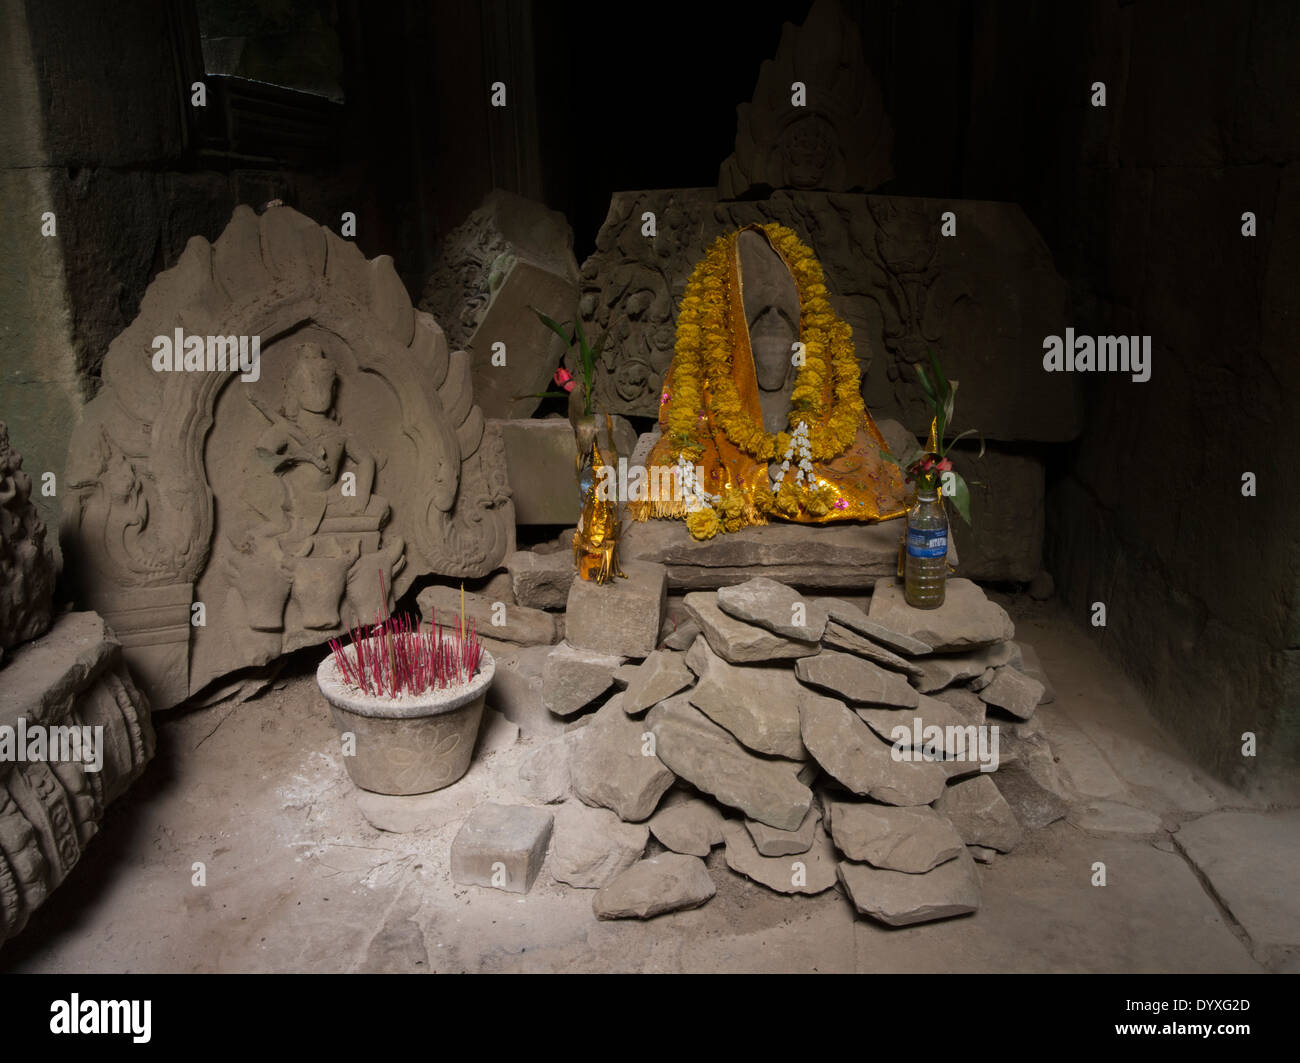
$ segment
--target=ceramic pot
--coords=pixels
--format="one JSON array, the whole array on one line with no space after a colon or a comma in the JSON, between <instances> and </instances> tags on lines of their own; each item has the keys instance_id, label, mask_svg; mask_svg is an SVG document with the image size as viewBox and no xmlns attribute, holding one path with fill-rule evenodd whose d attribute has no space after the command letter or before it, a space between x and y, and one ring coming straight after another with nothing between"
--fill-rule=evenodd
<instances>
[{"instance_id":1,"label":"ceramic pot","mask_svg":"<svg viewBox=\"0 0 1300 1063\"><path fill-rule=\"evenodd\" d=\"M495 673L495 660L484 649L478 672L468 685L448 691L433 691L415 698L391 699L358 693L340 680L332 653L323 660L317 670L317 684L328 705L339 733L355 735L355 755L342 757L350 778L361 789L388 795L414 795L439 790L459 780L468 770L482 717L485 695Z\"/></svg>"}]
</instances>

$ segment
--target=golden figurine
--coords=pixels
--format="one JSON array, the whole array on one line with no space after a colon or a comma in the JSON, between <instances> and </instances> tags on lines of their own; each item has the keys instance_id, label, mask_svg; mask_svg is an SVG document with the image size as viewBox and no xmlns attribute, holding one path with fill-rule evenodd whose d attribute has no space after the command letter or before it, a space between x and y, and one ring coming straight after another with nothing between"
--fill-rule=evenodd
<instances>
[{"instance_id":1,"label":"golden figurine","mask_svg":"<svg viewBox=\"0 0 1300 1063\"><path fill-rule=\"evenodd\" d=\"M618 456L613 447L613 429L611 417L606 413L606 426L613 462L607 466L593 431L590 443L590 456L592 479L585 496L579 521L573 539L574 563L580 578L602 584L610 582L616 577L627 578L619 563L618 548L621 532L621 518L616 490L612 498L602 497L608 493L608 484L617 480L609 474L617 467Z\"/></svg>"}]
</instances>

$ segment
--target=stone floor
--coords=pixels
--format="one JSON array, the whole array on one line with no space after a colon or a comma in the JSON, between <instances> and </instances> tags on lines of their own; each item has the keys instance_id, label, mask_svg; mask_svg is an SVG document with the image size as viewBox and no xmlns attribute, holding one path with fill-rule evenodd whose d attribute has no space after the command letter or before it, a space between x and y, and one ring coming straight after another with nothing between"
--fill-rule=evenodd
<instances>
[{"instance_id":1,"label":"stone floor","mask_svg":"<svg viewBox=\"0 0 1300 1063\"><path fill-rule=\"evenodd\" d=\"M0 970L41 972L430 971L789 971L882 972L922 971L1253 972L1300 969L1300 810L1265 809L1197 773L1146 715L1131 688L1054 604L1001 598L1017 622L1017 637L1034 645L1058 695L1039 711L1077 799L1068 818L1027 836L1020 849L981 869L985 905L976 916L892 931L857 917L837 888L814 898L779 896L728 871L717 848L709 861L718 894L702 908L647 921L597 922L591 892L560 887L543 872L528 896L452 885L447 868L451 840L464 816L482 800L510 800L508 786L528 743L509 744L512 728L494 728L495 751L479 750L468 776L441 796L425 830L413 833L380 832L364 817L338 755L335 735L306 667L254 701L164 717L159 724L159 755L141 782L111 809L102 833L71 878L0 953ZM1106 885L1092 885L1096 863L1105 864Z\"/></svg>"}]
</instances>

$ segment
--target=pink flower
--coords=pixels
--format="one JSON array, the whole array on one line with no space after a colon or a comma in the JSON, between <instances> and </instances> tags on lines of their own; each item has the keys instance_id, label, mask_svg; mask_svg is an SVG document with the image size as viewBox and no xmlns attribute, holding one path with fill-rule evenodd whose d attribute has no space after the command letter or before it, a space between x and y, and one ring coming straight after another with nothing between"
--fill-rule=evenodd
<instances>
[{"instance_id":1,"label":"pink flower","mask_svg":"<svg viewBox=\"0 0 1300 1063\"><path fill-rule=\"evenodd\" d=\"M576 380L570 372L562 366L555 371L553 378L555 383L563 387L565 391L572 392L576 384Z\"/></svg>"},{"instance_id":2,"label":"pink flower","mask_svg":"<svg viewBox=\"0 0 1300 1063\"><path fill-rule=\"evenodd\" d=\"M938 463L936 467L937 471L948 471L952 469L952 464L950 460L945 458Z\"/></svg>"}]
</instances>

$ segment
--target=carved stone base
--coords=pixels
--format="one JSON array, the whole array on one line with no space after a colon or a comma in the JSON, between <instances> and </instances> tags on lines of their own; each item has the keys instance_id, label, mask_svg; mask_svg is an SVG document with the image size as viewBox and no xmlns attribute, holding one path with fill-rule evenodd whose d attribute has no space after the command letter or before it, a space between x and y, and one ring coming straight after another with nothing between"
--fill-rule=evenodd
<instances>
[{"instance_id":1,"label":"carved stone base","mask_svg":"<svg viewBox=\"0 0 1300 1063\"><path fill-rule=\"evenodd\" d=\"M96 613L86 612L61 615L46 635L17 649L0 674L3 697L0 709L0 817L0 943L21 931L34 911L69 874L97 829L105 810L141 773L153 754L155 741L147 701L129 678L118 641ZM30 741L17 745L17 736L38 727L48 736L52 728L100 728L96 742L103 759L96 772L88 765L64 759L17 759L34 750Z\"/></svg>"}]
</instances>

